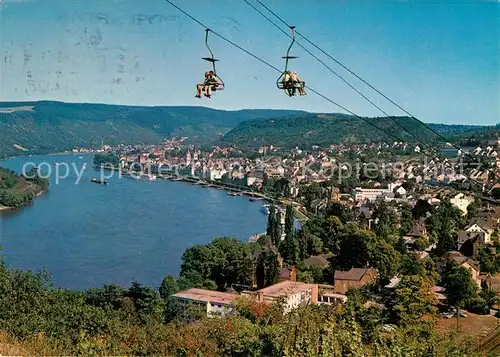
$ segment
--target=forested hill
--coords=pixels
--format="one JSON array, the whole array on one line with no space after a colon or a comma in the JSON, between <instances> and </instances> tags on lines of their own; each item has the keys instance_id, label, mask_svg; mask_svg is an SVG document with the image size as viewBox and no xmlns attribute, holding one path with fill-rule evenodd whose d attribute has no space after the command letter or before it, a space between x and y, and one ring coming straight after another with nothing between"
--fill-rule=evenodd
<instances>
[{"instance_id":1,"label":"forested hill","mask_svg":"<svg viewBox=\"0 0 500 357\"><path fill-rule=\"evenodd\" d=\"M433 132L409 117L379 118L364 118L369 122L386 131L382 131L362 120L353 116L341 114L307 114L302 116L290 117L277 117L259 121L250 120L242 123L228 133L220 140L220 144L235 144L240 147L257 147L263 145L271 145L283 147L309 147L313 145L324 146L341 143L346 144L381 142L394 142L396 137L408 142L416 142L415 138L406 132L391 119L393 119L420 139L426 142L433 142L440 139ZM450 139L467 132L484 130L488 127L463 125L428 124L435 130L439 132L445 137Z\"/></svg>"},{"instance_id":2,"label":"forested hill","mask_svg":"<svg viewBox=\"0 0 500 357\"><path fill-rule=\"evenodd\" d=\"M43 153L67 150L79 146L101 145L102 140L105 144L132 143L156 143L169 136L188 136L190 141L198 143L211 143L243 121L280 116L303 115L304 111L280 110L251 110L225 111L202 107L148 107L93 104L82 104L42 101L38 102L0 102L0 156L16 155L25 149L32 153Z\"/></svg>"}]
</instances>

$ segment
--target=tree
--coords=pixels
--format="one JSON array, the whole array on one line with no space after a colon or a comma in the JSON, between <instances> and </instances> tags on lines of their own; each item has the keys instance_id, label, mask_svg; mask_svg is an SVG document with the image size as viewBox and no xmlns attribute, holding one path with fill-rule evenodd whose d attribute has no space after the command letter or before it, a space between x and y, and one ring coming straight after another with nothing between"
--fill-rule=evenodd
<instances>
[{"instance_id":1,"label":"tree","mask_svg":"<svg viewBox=\"0 0 500 357\"><path fill-rule=\"evenodd\" d=\"M412 211L413 217L416 220L423 217L424 218L426 217L427 213L432 212L433 208L431 204L424 200L419 199L415 205Z\"/></svg>"},{"instance_id":2,"label":"tree","mask_svg":"<svg viewBox=\"0 0 500 357\"><path fill-rule=\"evenodd\" d=\"M285 213L285 221L284 230L285 236L286 238L290 237L292 238L294 234L294 215L293 208L291 205L287 205Z\"/></svg>"},{"instance_id":3,"label":"tree","mask_svg":"<svg viewBox=\"0 0 500 357\"><path fill-rule=\"evenodd\" d=\"M158 292L152 288L143 286L136 281L134 281L126 294L126 296L130 297L134 303L137 312L142 323L146 323L150 319L156 320L160 320L163 313L163 306L160 299Z\"/></svg>"},{"instance_id":4,"label":"tree","mask_svg":"<svg viewBox=\"0 0 500 357\"><path fill-rule=\"evenodd\" d=\"M256 268L256 274L257 286L259 289L263 287L273 285L278 281L279 277L280 269L277 255L271 250L266 249L261 251L257 259Z\"/></svg>"},{"instance_id":5,"label":"tree","mask_svg":"<svg viewBox=\"0 0 500 357\"><path fill-rule=\"evenodd\" d=\"M492 194L493 198L498 199L500 199L500 187L497 187L492 190Z\"/></svg>"},{"instance_id":6,"label":"tree","mask_svg":"<svg viewBox=\"0 0 500 357\"><path fill-rule=\"evenodd\" d=\"M233 284L250 285L253 275L253 262L252 253L250 245L242 242L234 238L222 237L220 238L215 238L212 243L205 245L197 245L187 249L183 255L181 269L179 284L184 285L186 281L197 287L213 285L209 282L214 282L218 290L224 290L228 288Z\"/></svg>"},{"instance_id":7,"label":"tree","mask_svg":"<svg viewBox=\"0 0 500 357\"><path fill-rule=\"evenodd\" d=\"M281 238L281 212L277 209L275 205L271 205L269 209L268 221L266 233L271 239L274 245L278 245Z\"/></svg>"},{"instance_id":8,"label":"tree","mask_svg":"<svg viewBox=\"0 0 500 357\"><path fill-rule=\"evenodd\" d=\"M381 200L376 206L373 212L372 217L377 220L376 228L375 231L377 235L385 239L394 234L396 226L395 214L389 210L389 208L385 202Z\"/></svg>"},{"instance_id":9,"label":"tree","mask_svg":"<svg viewBox=\"0 0 500 357\"><path fill-rule=\"evenodd\" d=\"M447 300L450 305L462 308L468 305L468 304L477 294L478 287L472 279L472 276L470 271L453 263L448 263L445 267L442 279L442 285L445 289L445 293Z\"/></svg>"},{"instance_id":10,"label":"tree","mask_svg":"<svg viewBox=\"0 0 500 357\"><path fill-rule=\"evenodd\" d=\"M159 291L161 298L165 300L170 296L173 294L177 293L179 290L179 286L176 280L173 276L169 275L167 275L163 280L160 286Z\"/></svg>"},{"instance_id":11,"label":"tree","mask_svg":"<svg viewBox=\"0 0 500 357\"><path fill-rule=\"evenodd\" d=\"M286 209L285 218L285 227L284 225L285 238L283 242L279 246L281 255L285 261L291 264L296 264L299 259L299 257L304 255L304 253L301 254L299 244L296 238L296 234L293 226L294 222L293 208L289 205Z\"/></svg>"},{"instance_id":12,"label":"tree","mask_svg":"<svg viewBox=\"0 0 500 357\"><path fill-rule=\"evenodd\" d=\"M267 255L266 260L265 262L266 266L267 277L266 286L269 286L274 284L278 282L280 269L277 257L278 256L274 253L269 251Z\"/></svg>"},{"instance_id":13,"label":"tree","mask_svg":"<svg viewBox=\"0 0 500 357\"><path fill-rule=\"evenodd\" d=\"M399 320L404 324L411 324L426 314L435 312L435 307L437 301L432 291L432 284L423 277L416 275L412 275L410 276L404 276L391 294L390 305L391 310L397 318Z\"/></svg>"},{"instance_id":14,"label":"tree","mask_svg":"<svg viewBox=\"0 0 500 357\"><path fill-rule=\"evenodd\" d=\"M404 206L402 210L400 221L400 236L403 236L409 232L410 232L413 226L413 218L412 211L408 206Z\"/></svg>"},{"instance_id":15,"label":"tree","mask_svg":"<svg viewBox=\"0 0 500 357\"><path fill-rule=\"evenodd\" d=\"M377 240L373 248L371 249L370 254L371 255L370 260L375 268L377 268L379 276L380 284L383 286L389 283L392 278L398 273L400 266L401 254L397 251L396 251L392 245L377 237Z\"/></svg>"},{"instance_id":16,"label":"tree","mask_svg":"<svg viewBox=\"0 0 500 357\"><path fill-rule=\"evenodd\" d=\"M341 242L339 252L333 259L331 266L334 269L339 268L343 270L348 270L353 267L364 267L368 266L371 260L371 256L376 238L375 232L357 228L355 225L349 225L346 231L346 236Z\"/></svg>"},{"instance_id":17,"label":"tree","mask_svg":"<svg viewBox=\"0 0 500 357\"><path fill-rule=\"evenodd\" d=\"M443 200L434 213L427 221L431 235L437 238L438 243L437 250L438 254L443 254L447 251L453 251L457 249L457 243L458 229L461 219L461 213L459 209L453 206L449 200Z\"/></svg>"}]
</instances>

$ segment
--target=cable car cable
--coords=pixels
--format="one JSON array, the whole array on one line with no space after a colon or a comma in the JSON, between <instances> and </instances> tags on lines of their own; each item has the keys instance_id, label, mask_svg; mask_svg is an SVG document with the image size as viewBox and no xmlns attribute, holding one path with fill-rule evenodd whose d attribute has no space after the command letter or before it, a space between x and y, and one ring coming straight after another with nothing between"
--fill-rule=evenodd
<instances>
[{"instance_id":1,"label":"cable car cable","mask_svg":"<svg viewBox=\"0 0 500 357\"><path fill-rule=\"evenodd\" d=\"M464 153L464 155L474 160L477 160L473 156L463 151L461 147L455 144L421 120L417 118L412 114L401 106L395 102L386 95L365 80L360 76L318 46L298 31L295 32L311 45L342 67L380 95L404 112L410 117L418 122L436 135L440 138L446 143L448 143L456 149ZM288 23L259 0L256 0L257 2L272 14L285 25L289 27Z\"/></svg>"},{"instance_id":2,"label":"cable car cable","mask_svg":"<svg viewBox=\"0 0 500 357\"><path fill-rule=\"evenodd\" d=\"M323 61L319 58L297 41L295 41L295 37L292 39L305 51L319 62L326 68L356 92L388 118L405 131L424 146L431 150L436 152L436 155L439 155L437 150L428 144L423 141L396 120L376 104L367 97L343 77L335 71ZM284 34L290 38L290 35L252 4L248 0L244 0L246 3L273 25Z\"/></svg>"},{"instance_id":3,"label":"cable car cable","mask_svg":"<svg viewBox=\"0 0 500 357\"><path fill-rule=\"evenodd\" d=\"M405 141L390 133L386 130L381 128L375 124L351 111L310 87L306 86L309 90L331 103L335 105L361 120L383 132L400 142L405 142ZM257 56L252 53L239 45L212 30L211 31L212 33L222 39L254 58L260 62L273 69L276 71L281 72L278 68ZM164 0L194 21L206 29L209 28L202 23L191 15L179 7L169 0ZM484 185L473 179L469 178L470 181L475 183L479 185ZM425 154L430 157L432 157L432 155ZM448 163L448 161L444 161L443 163Z\"/></svg>"}]
</instances>

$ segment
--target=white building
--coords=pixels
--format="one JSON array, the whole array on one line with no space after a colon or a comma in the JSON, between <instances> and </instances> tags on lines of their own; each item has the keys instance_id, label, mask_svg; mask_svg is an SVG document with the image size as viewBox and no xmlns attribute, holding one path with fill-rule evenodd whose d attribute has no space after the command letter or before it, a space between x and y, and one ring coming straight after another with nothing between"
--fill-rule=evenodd
<instances>
[{"instance_id":1,"label":"white building","mask_svg":"<svg viewBox=\"0 0 500 357\"><path fill-rule=\"evenodd\" d=\"M378 198L383 196L387 196L393 193L394 188L395 188L401 185L392 183L390 184L389 184L387 189L377 188L371 189L355 188L355 197L354 197L356 201L366 201L364 200L374 201Z\"/></svg>"},{"instance_id":2,"label":"white building","mask_svg":"<svg viewBox=\"0 0 500 357\"><path fill-rule=\"evenodd\" d=\"M186 290L171 295L185 305L191 304L199 306L204 309L206 309L207 316L211 317L216 316L223 316L234 312L234 301L240 296L239 294L222 292L194 288Z\"/></svg>"},{"instance_id":3,"label":"white building","mask_svg":"<svg viewBox=\"0 0 500 357\"><path fill-rule=\"evenodd\" d=\"M466 215L467 213L467 208L470 204L474 202L474 198L471 196L467 196L463 193L459 193L454 197L450 199L451 204L459 209L462 213L462 215Z\"/></svg>"},{"instance_id":4,"label":"white building","mask_svg":"<svg viewBox=\"0 0 500 357\"><path fill-rule=\"evenodd\" d=\"M296 308L302 305L309 304L318 304L318 284L309 284L291 281L284 281L279 283L262 289L255 292L243 292L242 295L255 296L258 302L268 303L270 304L276 302L282 298L284 302L284 312L287 313Z\"/></svg>"},{"instance_id":5,"label":"white building","mask_svg":"<svg viewBox=\"0 0 500 357\"><path fill-rule=\"evenodd\" d=\"M484 237L484 243L486 244L490 244L491 240L491 236L493 232L493 230L485 227L481 227L478 223L474 223L472 224L471 224L465 228L465 232L474 233L481 233Z\"/></svg>"}]
</instances>

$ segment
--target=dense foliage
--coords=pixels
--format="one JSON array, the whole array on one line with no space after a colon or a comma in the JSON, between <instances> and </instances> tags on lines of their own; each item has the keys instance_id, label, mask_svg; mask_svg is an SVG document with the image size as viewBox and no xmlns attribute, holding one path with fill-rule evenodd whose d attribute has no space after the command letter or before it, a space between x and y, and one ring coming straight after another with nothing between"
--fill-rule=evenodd
<instances>
[{"instance_id":1,"label":"dense foliage","mask_svg":"<svg viewBox=\"0 0 500 357\"><path fill-rule=\"evenodd\" d=\"M98 147L103 142L108 145L139 143L152 144L160 141L167 136L187 136L198 145L204 142L211 142L231 129L241 122L246 120L276 116L300 114L305 112L286 110L254 110L224 111L201 107L139 107L112 105L67 103L41 101L28 103L0 103L0 108L17 107L32 107L34 109L10 112L0 112L0 132L2 136L0 143L0 153L9 156L20 152L12 145L19 145L35 153L43 153L67 150L76 147Z\"/></svg>"},{"instance_id":2,"label":"dense foliage","mask_svg":"<svg viewBox=\"0 0 500 357\"><path fill-rule=\"evenodd\" d=\"M162 299L156 290L134 283L128 290L115 285L108 285L83 292L49 288L48 274L6 269L5 264L0 264L0 353L7 343L17 346L16 355L150 355L183 356L331 356L409 355L465 356L465 349L456 340L435 334L431 322L412 321L411 325L399 328L389 334L382 332L382 323L387 319L371 308L363 307L365 299L362 294L353 292L349 304L337 309L312 306L306 306L286 315L282 315L280 305L269 307L243 299L237 303L237 315L225 318L207 318L200 315L194 320L178 320L165 324L164 319L169 311L168 300ZM397 306L404 306L405 302L401 301Z\"/></svg>"},{"instance_id":3,"label":"dense foliage","mask_svg":"<svg viewBox=\"0 0 500 357\"><path fill-rule=\"evenodd\" d=\"M340 114L309 114L295 117L279 117L257 121L245 121L229 132L221 139L221 143L234 144L240 147L258 147L264 145L272 145L280 147L293 148L297 146L307 148L315 145L326 147L332 144L358 144L378 142L384 142L393 143L395 136L407 142L415 142L414 138L401 128L395 125L393 119L409 131L418 135L419 139L429 143L436 141L436 135L417 122L407 117L381 118L366 118L366 120L385 131L378 130L363 120L352 116ZM429 124L436 130L441 132L445 135L454 135L458 132L479 128L472 126L449 126L441 124Z\"/></svg>"},{"instance_id":4,"label":"dense foliage","mask_svg":"<svg viewBox=\"0 0 500 357\"><path fill-rule=\"evenodd\" d=\"M41 178L35 170L32 170L23 177L10 170L0 167L0 206L13 207L19 207L33 200L39 193L48 188L48 183L47 179Z\"/></svg>"}]
</instances>

